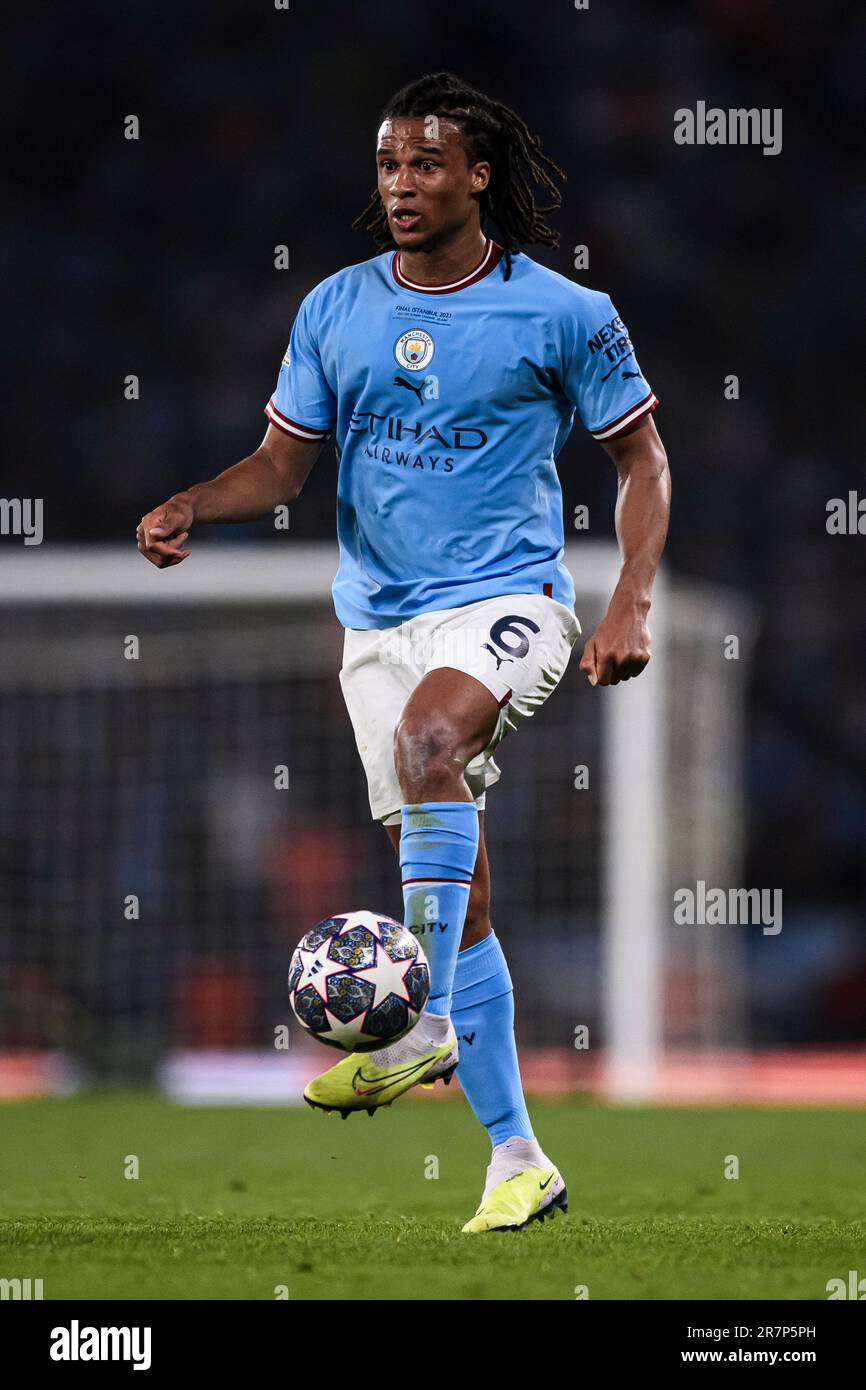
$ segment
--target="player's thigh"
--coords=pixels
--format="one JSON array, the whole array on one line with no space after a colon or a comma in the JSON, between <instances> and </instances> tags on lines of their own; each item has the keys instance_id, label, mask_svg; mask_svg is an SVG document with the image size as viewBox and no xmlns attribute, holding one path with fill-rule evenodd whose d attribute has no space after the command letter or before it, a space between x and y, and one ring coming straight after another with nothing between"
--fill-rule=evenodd
<instances>
[{"instance_id":1,"label":"player's thigh","mask_svg":"<svg viewBox=\"0 0 866 1390\"><path fill-rule=\"evenodd\" d=\"M467 606L437 628L430 658L425 667L427 675L446 665L473 676L488 690L501 710L492 743L542 706L564 676L574 646L580 634L580 626L572 610L542 594L511 595Z\"/></svg>"},{"instance_id":2,"label":"player's thigh","mask_svg":"<svg viewBox=\"0 0 866 1390\"><path fill-rule=\"evenodd\" d=\"M344 699L353 728L356 744L367 778L371 812L376 820L398 810L403 800L396 775L393 753L394 732L402 710L423 673L407 659L404 645L395 641L391 630L358 631L346 629L343 660L339 678Z\"/></svg>"}]
</instances>

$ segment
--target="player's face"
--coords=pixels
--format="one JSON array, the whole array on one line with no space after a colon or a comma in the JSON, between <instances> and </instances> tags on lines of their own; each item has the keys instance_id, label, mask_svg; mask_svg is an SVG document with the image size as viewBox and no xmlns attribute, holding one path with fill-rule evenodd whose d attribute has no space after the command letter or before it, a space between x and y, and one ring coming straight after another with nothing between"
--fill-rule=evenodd
<instances>
[{"instance_id":1,"label":"player's face","mask_svg":"<svg viewBox=\"0 0 866 1390\"><path fill-rule=\"evenodd\" d=\"M386 120L379 130L377 146L378 188L394 241L400 249L419 250L444 240L474 220L479 223L479 196L489 182L490 166L483 160L470 166L457 124L441 119L418 117Z\"/></svg>"}]
</instances>

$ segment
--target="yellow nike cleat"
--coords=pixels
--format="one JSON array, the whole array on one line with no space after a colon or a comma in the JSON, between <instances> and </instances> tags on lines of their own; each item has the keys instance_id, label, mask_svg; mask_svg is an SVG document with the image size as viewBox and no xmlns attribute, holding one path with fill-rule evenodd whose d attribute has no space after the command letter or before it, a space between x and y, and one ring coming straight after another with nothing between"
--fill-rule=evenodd
<instances>
[{"instance_id":1,"label":"yellow nike cleat","mask_svg":"<svg viewBox=\"0 0 866 1390\"><path fill-rule=\"evenodd\" d=\"M567 1213L568 1206L566 1186L558 1170L552 1165L548 1167L529 1167L502 1180L486 1192L475 1215L461 1230L465 1233L479 1233L494 1230L520 1231L532 1222L554 1216L557 1209Z\"/></svg>"},{"instance_id":2,"label":"yellow nike cleat","mask_svg":"<svg viewBox=\"0 0 866 1390\"><path fill-rule=\"evenodd\" d=\"M308 1084L303 1097L310 1106L328 1111L338 1110L344 1119L353 1111L364 1110L371 1115L379 1108L387 1106L416 1084L430 1084L439 1079L449 1084L458 1062L458 1046L455 1032L449 1020L443 1042L437 1044L427 1039L424 1030L415 1038L423 1022L422 1018L406 1039L390 1047L368 1052L351 1054Z\"/></svg>"}]
</instances>

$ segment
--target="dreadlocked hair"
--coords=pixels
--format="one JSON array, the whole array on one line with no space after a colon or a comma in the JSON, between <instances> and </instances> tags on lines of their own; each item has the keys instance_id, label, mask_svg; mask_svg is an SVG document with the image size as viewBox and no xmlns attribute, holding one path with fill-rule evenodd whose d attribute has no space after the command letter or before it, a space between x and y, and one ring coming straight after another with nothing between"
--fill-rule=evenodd
<instances>
[{"instance_id":1,"label":"dreadlocked hair","mask_svg":"<svg viewBox=\"0 0 866 1390\"><path fill-rule=\"evenodd\" d=\"M540 140L530 132L523 120L509 107L466 84L450 72L425 75L401 89L389 101L380 115L380 122L392 118L437 116L459 122L469 162L490 161L490 180L480 199L481 226L486 235L489 220L498 228L504 251L504 277L510 279L512 255L525 243L558 247L559 235L547 224L546 216L561 207L561 195L557 182L567 179L562 169L542 151ZM370 232L381 250L395 246L378 189L352 227ZM541 188L551 200L546 206L538 206L533 195L533 184Z\"/></svg>"}]
</instances>

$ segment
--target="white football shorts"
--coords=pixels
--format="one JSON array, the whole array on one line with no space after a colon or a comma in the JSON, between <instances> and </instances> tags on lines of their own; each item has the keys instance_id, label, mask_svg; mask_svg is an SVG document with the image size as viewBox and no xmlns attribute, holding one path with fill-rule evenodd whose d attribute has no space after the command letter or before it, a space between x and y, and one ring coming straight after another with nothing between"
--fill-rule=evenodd
<instances>
[{"instance_id":1,"label":"white football shorts","mask_svg":"<svg viewBox=\"0 0 866 1390\"><path fill-rule=\"evenodd\" d=\"M464 775L479 811L484 808L486 787L496 782L502 774L491 757L499 742L544 703L564 675L574 644L582 631L573 610L549 597L538 593L486 599L457 608L423 613L392 628L368 630L346 629L340 682L367 779L372 817L386 824L399 822L403 798L395 770L394 732L407 700L421 680L431 670L449 666L475 677L491 692L501 708L492 740L468 765Z\"/></svg>"}]
</instances>

